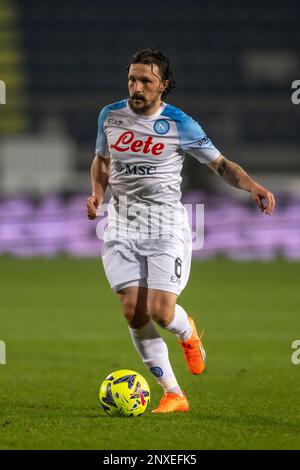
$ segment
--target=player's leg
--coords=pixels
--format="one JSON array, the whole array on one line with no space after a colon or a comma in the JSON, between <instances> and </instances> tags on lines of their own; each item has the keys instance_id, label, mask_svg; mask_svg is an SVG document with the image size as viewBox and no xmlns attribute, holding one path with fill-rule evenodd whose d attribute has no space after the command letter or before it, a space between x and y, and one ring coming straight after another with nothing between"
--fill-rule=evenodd
<instances>
[{"instance_id":1,"label":"player's leg","mask_svg":"<svg viewBox=\"0 0 300 470\"><path fill-rule=\"evenodd\" d=\"M149 370L156 378L159 384L162 386L165 393L182 393L178 384L169 360L167 345L156 330L148 313L147 306L147 298L148 292L147 288L138 286L131 286L119 289L118 294L122 304L123 312L128 324L133 343L142 360Z\"/></svg>"},{"instance_id":2,"label":"player's leg","mask_svg":"<svg viewBox=\"0 0 300 470\"><path fill-rule=\"evenodd\" d=\"M166 329L170 323L174 322L174 311L176 307L176 303L177 295L173 293L165 291L160 291L153 289L149 289L148 302L148 308L152 319L162 327ZM159 405L153 410L153 413L165 413L181 411L188 411L189 405L184 393L183 393L181 389L175 389L171 391L165 391L165 393L160 401ZM189 324L187 326L189 329Z\"/></svg>"},{"instance_id":3,"label":"player's leg","mask_svg":"<svg viewBox=\"0 0 300 470\"><path fill-rule=\"evenodd\" d=\"M172 333L176 334L183 349L184 355L189 369L193 374L198 375L204 371L206 355L202 344L197 332L195 324L193 320L180 305L176 304L177 296L175 293L156 289L149 289L148 300L148 310L152 319L163 328Z\"/></svg>"},{"instance_id":4,"label":"player's leg","mask_svg":"<svg viewBox=\"0 0 300 470\"><path fill-rule=\"evenodd\" d=\"M137 285L135 286L127 287L119 289L117 293L121 302L123 314L128 324L129 328L135 329L139 329L143 327L152 320L150 317L147 310L147 295L148 291L147 287Z\"/></svg>"},{"instance_id":5,"label":"player's leg","mask_svg":"<svg viewBox=\"0 0 300 470\"><path fill-rule=\"evenodd\" d=\"M148 308L151 318L164 329L176 334L179 340L185 341L191 337L192 333L192 328L187 314L181 306L177 304L177 299L178 295L176 293L157 289L149 289L148 300Z\"/></svg>"},{"instance_id":6,"label":"player's leg","mask_svg":"<svg viewBox=\"0 0 300 470\"><path fill-rule=\"evenodd\" d=\"M102 249L102 260L107 278L113 290L119 293L123 308L124 315L128 322L131 335L134 344L144 363L155 376L158 382L163 388L166 393L173 393L180 394L181 392L169 361L167 346L155 329L152 322L148 316L146 291L144 289L147 285L147 274L148 276L146 257L137 252L135 243L128 239L109 240L104 243Z\"/></svg>"},{"instance_id":7,"label":"player's leg","mask_svg":"<svg viewBox=\"0 0 300 470\"><path fill-rule=\"evenodd\" d=\"M176 303L177 297L185 287L189 277L191 262L191 242L189 236L179 238L171 237L166 240L157 240L153 251L148 257L148 276L147 280L149 289L148 300L148 310L150 315L158 324L172 333L176 334L182 347L186 361L190 371L194 374L199 375L205 368L205 352L192 318L188 316L184 309Z\"/></svg>"},{"instance_id":8,"label":"player's leg","mask_svg":"<svg viewBox=\"0 0 300 470\"><path fill-rule=\"evenodd\" d=\"M162 327L171 332L176 334L183 349L186 361L190 371L194 374L199 374L205 369L205 353L193 321L186 313L182 307L176 304L177 296L175 293L156 289L149 289L148 302L148 310L152 319ZM184 394L182 393L165 393L160 402L157 408L153 410L153 413L165 413L177 411L187 411L189 408L188 402Z\"/></svg>"}]
</instances>

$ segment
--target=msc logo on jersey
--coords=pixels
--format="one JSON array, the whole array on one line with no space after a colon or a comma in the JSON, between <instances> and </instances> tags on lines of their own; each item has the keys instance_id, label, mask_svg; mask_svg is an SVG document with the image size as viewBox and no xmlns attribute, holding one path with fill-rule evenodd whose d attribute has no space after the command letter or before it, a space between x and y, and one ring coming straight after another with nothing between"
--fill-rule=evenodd
<instances>
[{"instance_id":1,"label":"msc logo on jersey","mask_svg":"<svg viewBox=\"0 0 300 470\"><path fill-rule=\"evenodd\" d=\"M166 134L169 131L170 127L169 123L168 121L164 119L159 119L161 120L157 120L154 125L154 130L157 134L162 135Z\"/></svg>"},{"instance_id":2,"label":"msc logo on jersey","mask_svg":"<svg viewBox=\"0 0 300 470\"><path fill-rule=\"evenodd\" d=\"M123 164L119 161L114 162L114 167L118 174L124 172L125 175L152 175L156 173L156 168L155 166L145 165L135 165Z\"/></svg>"},{"instance_id":3,"label":"msc logo on jersey","mask_svg":"<svg viewBox=\"0 0 300 470\"><path fill-rule=\"evenodd\" d=\"M124 165L122 165L120 161L116 161L114 164L115 170L119 173L121 173L123 171L124 167Z\"/></svg>"}]
</instances>

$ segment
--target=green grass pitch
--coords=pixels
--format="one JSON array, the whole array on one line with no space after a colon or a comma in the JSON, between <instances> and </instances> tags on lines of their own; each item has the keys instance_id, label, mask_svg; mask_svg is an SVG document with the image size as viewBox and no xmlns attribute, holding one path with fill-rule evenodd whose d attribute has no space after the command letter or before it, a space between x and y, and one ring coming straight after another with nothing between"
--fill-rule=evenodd
<instances>
[{"instance_id":1,"label":"green grass pitch","mask_svg":"<svg viewBox=\"0 0 300 470\"><path fill-rule=\"evenodd\" d=\"M266 263L252 262L243 263L220 260L193 263L190 281L180 298L179 303L194 316L199 327L205 327L204 344L207 351L207 372L198 377L189 374L175 336L162 332L168 343L171 360L180 384L187 394L191 409L189 413L166 415L151 415L150 411L138 418L110 418L103 412L98 400L98 389L101 381L112 371L122 368L134 369L143 374L148 381L152 392L151 407L156 405L161 396L161 390L138 357L131 343L126 324L122 317L118 298L110 291L99 260L60 258L48 260L22 260L6 257L1 258L1 300L0 339L5 341L7 350L7 365L0 365L0 449L7 449L216 449L300 449L300 366L291 364L292 342L300 337L300 264L280 260Z\"/></svg>"}]
</instances>

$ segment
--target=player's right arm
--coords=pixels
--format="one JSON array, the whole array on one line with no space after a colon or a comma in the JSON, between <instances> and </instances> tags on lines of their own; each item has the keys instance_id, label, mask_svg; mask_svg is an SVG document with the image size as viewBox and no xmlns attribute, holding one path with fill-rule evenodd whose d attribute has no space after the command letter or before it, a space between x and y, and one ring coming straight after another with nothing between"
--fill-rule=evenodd
<instances>
[{"instance_id":1,"label":"player's right arm","mask_svg":"<svg viewBox=\"0 0 300 470\"><path fill-rule=\"evenodd\" d=\"M104 127L104 123L107 116L108 107L104 107L100 112L98 120L98 130L96 143L95 156L91 166L91 172L92 194L87 200L87 214L89 219L92 220L96 218L96 210L103 203L105 191L108 185L110 170L110 157L106 133Z\"/></svg>"},{"instance_id":2,"label":"player's right arm","mask_svg":"<svg viewBox=\"0 0 300 470\"><path fill-rule=\"evenodd\" d=\"M91 166L91 176L92 190L92 194L87 200L87 214L89 219L92 220L96 218L96 211L98 207L100 207L103 202L106 189L108 185L109 174L110 170L110 159L95 155L94 159Z\"/></svg>"}]
</instances>

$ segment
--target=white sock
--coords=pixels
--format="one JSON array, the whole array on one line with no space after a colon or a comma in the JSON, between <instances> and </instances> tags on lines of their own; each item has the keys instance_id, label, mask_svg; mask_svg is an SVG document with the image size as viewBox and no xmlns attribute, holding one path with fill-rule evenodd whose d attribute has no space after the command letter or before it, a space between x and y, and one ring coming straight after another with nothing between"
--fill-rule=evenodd
<instances>
[{"instance_id":1,"label":"white sock","mask_svg":"<svg viewBox=\"0 0 300 470\"><path fill-rule=\"evenodd\" d=\"M154 327L152 321L149 321L146 325L138 329L129 328L133 343L137 351L145 364L156 378L157 382L162 386L165 392L177 393L183 396L183 394L178 384L168 357L168 351L166 343L163 340Z\"/></svg>"},{"instance_id":2,"label":"white sock","mask_svg":"<svg viewBox=\"0 0 300 470\"><path fill-rule=\"evenodd\" d=\"M176 304L175 309L175 314L174 318L170 324L163 328L177 335L178 339L184 342L188 340L191 337L192 333L192 328L189 322L187 313L185 311L180 305Z\"/></svg>"}]
</instances>

